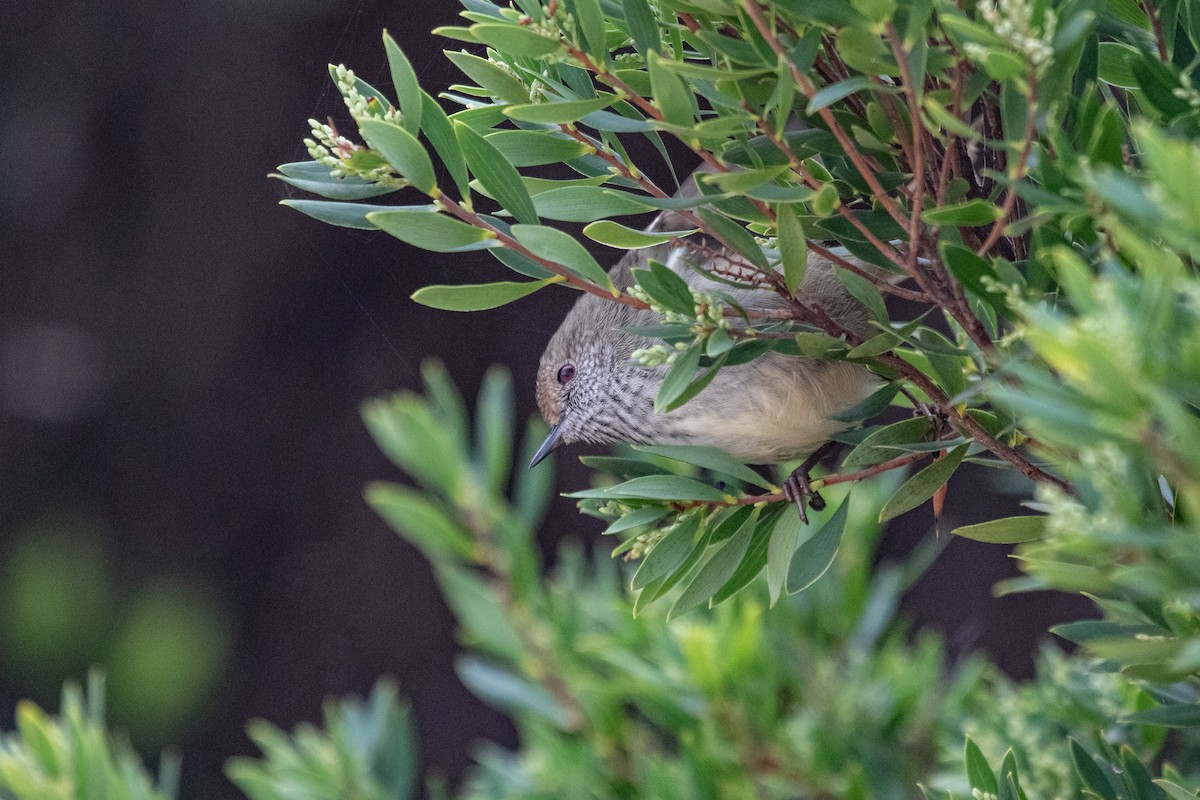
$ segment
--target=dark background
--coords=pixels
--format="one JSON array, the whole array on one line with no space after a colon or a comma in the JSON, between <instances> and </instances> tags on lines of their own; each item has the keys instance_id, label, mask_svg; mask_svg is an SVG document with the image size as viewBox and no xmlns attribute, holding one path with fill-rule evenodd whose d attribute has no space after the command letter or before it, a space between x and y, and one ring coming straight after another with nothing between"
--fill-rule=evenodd
<instances>
[{"instance_id":1,"label":"dark background","mask_svg":"<svg viewBox=\"0 0 1200 800\"><path fill-rule=\"evenodd\" d=\"M392 674L415 708L425 765L457 777L479 738L516 744L507 722L472 699L452 675L453 626L423 561L368 511L359 492L366 480L398 477L375 450L358 419L359 404L372 395L419 385L418 368L426 356L440 357L469 398L487 365L502 361L514 371L521 416L534 412L531 387L540 350L574 298L569 291L546 291L509 308L462 317L419 307L407 298L420 285L498 277L501 269L487 255L439 256L411 251L387 236L327 227L275 204L295 192L265 176L278 163L303 159L308 116L348 119L325 74L326 64L343 62L383 89L388 83L379 30L390 28L428 88L440 89L457 78L429 29L455 21L457 3L395 0L224 0L170 3L127 1L7 4L0 16L0 134L6 153L0 180L0 722L9 728L16 699L27 696L56 709L60 684L99 664L108 673L110 716L149 756L170 747L184 755L184 798L234 798L220 771L226 757L253 751L243 732L246 719L260 715L284 726L318 718L323 697L367 690L378 675ZM907 603L911 614L946 631L957 650L986 646L1013 675L1029 674L1033 644L1050 623L1080 611L1033 595L993 601L989 587L1012 570L1002 549L954 541ZM944 528L983 518L1014 499L981 495L978 474L967 473L952 490ZM560 499L542 535L548 547L562 535L594 535L596 528ZM928 510L902 518L887 539L885 556L904 552L929 531ZM586 472L568 457L559 480L564 490L586 484Z\"/></svg>"}]
</instances>

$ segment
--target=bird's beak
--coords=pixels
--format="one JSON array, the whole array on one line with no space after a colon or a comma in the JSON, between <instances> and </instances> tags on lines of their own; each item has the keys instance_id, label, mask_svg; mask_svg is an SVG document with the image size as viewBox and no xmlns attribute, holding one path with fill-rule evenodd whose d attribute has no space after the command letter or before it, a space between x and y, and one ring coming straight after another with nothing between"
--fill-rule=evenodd
<instances>
[{"instance_id":1,"label":"bird's beak","mask_svg":"<svg viewBox=\"0 0 1200 800\"><path fill-rule=\"evenodd\" d=\"M563 432L563 423L551 427L551 428L546 438L533 457L529 465L530 470L534 467L548 456L560 443L560 438Z\"/></svg>"}]
</instances>

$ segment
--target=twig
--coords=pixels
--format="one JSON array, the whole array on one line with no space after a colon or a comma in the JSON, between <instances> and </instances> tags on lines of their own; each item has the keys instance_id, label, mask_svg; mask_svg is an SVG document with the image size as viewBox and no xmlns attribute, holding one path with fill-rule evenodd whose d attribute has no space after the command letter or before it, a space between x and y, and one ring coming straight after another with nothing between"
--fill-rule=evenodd
<instances>
[{"instance_id":1,"label":"twig","mask_svg":"<svg viewBox=\"0 0 1200 800\"><path fill-rule=\"evenodd\" d=\"M1170 61L1161 20L1161 14L1159 9L1153 4L1152 0L1140 0L1140 4L1143 10L1151 22L1156 40L1159 58L1164 63L1170 63Z\"/></svg>"}]
</instances>

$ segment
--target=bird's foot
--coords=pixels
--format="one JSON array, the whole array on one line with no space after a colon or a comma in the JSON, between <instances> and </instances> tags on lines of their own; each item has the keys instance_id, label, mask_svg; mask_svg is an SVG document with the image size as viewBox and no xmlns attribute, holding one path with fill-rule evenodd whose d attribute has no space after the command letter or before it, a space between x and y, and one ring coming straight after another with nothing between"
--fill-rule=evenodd
<instances>
[{"instance_id":1,"label":"bird's foot","mask_svg":"<svg viewBox=\"0 0 1200 800\"><path fill-rule=\"evenodd\" d=\"M802 465L791 473L782 486L784 498L796 505L802 523L808 524L806 509L810 506L813 510L820 511L827 507L822 495L812 489L810 472L811 466Z\"/></svg>"},{"instance_id":2,"label":"bird's foot","mask_svg":"<svg viewBox=\"0 0 1200 800\"><path fill-rule=\"evenodd\" d=\"M914 406L913 417L923 416L929 420L937 438L941 438L949 429L949 420L947 414L935 405L918 401Z\"/></svg>"},{"instance_id":3,"label":"bird's foot","mask_svg":"<svg viewBox=\"0 0 1200 800\"><path fill-rule=\"evenodd\" d=\"M824 510L826 504L821 495L813 490L811 484L811 471L834 447L834 442L829 442L816 450L798 467L791 473L784 483L783 492L785 499L796 504L801 521L808 524L806 508L810 507L816 511Z\"/></svg>"}]
</instances>

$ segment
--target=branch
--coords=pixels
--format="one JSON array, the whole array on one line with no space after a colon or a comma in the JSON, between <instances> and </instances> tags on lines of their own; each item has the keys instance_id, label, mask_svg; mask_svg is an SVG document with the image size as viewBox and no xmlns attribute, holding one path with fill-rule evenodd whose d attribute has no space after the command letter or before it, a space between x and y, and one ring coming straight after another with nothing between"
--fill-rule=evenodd
<instances>
[{"instance_id":1,"label":"branch","mask_svg":"<svg viewBox=\"0 0 1200 800\"><path fill-rule=\"evenodd\" d=\"M995 222L990 233L976 254L983 257L998 242L1017 201L1016 183L1024 177L1034 141L1035 129L1037 83L1036 70L1031 70L1029 81L1029 103L1024 133L1024 142L1015 168L1011 176L1012 183L1008 188L1005 201L1002 207L1002 215Z\"/></svg>"}]
</instances>

